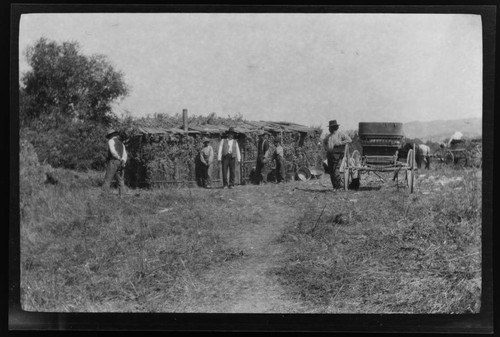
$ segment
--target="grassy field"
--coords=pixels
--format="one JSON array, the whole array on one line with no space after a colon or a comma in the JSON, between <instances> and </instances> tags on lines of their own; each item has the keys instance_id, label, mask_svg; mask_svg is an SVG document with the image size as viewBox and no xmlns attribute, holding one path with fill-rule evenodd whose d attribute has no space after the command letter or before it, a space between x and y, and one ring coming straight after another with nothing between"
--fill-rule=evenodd
<instances>
[{"instance_id":1,"label":"grassy field","mask_svg":"<svg viewBox=\"0 0 500 337\"><path fill-rule=\"evenodd\" d=\"M35 165L21 172L20 196L21 300L23 310L49 312L246 312L319 313L476 313L481 309L481 171L476 169L456 170L446 167L419 172L414 195L404 188L397 188L392 181L381 182L374 176L365 178L359 191L331 191L328 176L303 182L297 181L281 185L239 186L233 190L189 188L179 189L133 190L131 195L102 194L99 187L103 172L80 173L51 168L52 183L43 182L44 167Z\"/></svg>"}]
</instances>

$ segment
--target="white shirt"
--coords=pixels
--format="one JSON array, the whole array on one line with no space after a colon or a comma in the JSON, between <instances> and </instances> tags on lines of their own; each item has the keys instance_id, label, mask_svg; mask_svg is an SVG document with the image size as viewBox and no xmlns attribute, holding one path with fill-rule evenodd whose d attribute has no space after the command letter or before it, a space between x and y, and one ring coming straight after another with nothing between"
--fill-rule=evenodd
<instances>
[{"instance_id":1,"label":"white shirt","mask_svg":"<svg viewBox=\"0 0 500 337\"><path fill-rule=\"evenodd\" d=\"M224 140L221 140L220 145L219 143L218 157L218 161L221 161L222 159L222 149ZM231 154L232 152L233 141L236 141L233 139L227 139L228 143L228 154ZM236 143L237 161L240 162L241 162L241 157L239 149L238 143Z\"/></svg>"},{"instance_id":2,"label":"white shirt","mask_svg":"<svg viewBox=\"0 0 500 337\"><path fill-rule=\"evenodd\" d=\"M424 144L419 144L420 149L422 150L422 154L425 156L430 156L431 152L430 147Z\"/></svg>"},{"instance_id":3,"label":"white shirt","mask_svg":"<svg viewBox=\"0 0 500 337\"><path fill-rule=\"evenodd\" d=\"M125 162L127 161L127 153L124 145L123 148L123 153L121 158L115 148L115 140L114 142L115 136L108 141L108 146L112 155L115 159L122 160Z\"/></svg>"}]
</instances>

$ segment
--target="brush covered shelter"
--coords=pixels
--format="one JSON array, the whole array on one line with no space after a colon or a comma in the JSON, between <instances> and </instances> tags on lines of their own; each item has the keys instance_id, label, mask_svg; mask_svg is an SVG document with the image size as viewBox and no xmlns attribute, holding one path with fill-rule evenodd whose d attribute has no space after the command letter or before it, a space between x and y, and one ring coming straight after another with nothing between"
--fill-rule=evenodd
<instances>
[{"instance_id":1,"label":"brush covered shelter","mask_svg":"<svg viewBox=\"0 0 500 337\"><path fill-rule=\"evenodd\" d=\"M182 126L160 125L157 120L148 124L144 119L133 125L127 140L127 148L129 155L129 163L126 168L125 177L127 185L136 188L175 187L182 186L194 187L198 185L199 152L203 145L202 138L208 138L214 151L214 160L210 172L213 187L222 186L222 169L217 160L217 156L219 145L222 139L226 137L226 132L230 126L234 128L241 155L241 163L236 164L236 171L235 184L240 185L252 183L257 155L257 147L259 135L266 131L269 135L270 153L274 152L273 141L275 137L281 137L287 172L294 172L301 166L321 165L322 157L318 154L321 150L320 142L321 128L313 128L288 122L254 121L237 121L223 125L218 125L191 123ZM266 164L269 172L269 179L273 179L274 162L270 161Z\"/></svg>"}]
</instances>

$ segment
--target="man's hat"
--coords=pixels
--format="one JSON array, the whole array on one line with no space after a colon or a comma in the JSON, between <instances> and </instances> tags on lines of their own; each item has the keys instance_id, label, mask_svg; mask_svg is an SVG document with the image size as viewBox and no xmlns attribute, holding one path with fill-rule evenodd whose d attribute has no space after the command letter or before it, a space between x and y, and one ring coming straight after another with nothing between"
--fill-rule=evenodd
<instances>
[{"instance_id":1,"label":"man's hat","mask_svg":"<svg viewBox=\"0 0 500 337\"><path fill-rule=\"evenodd\" d=\"M230 127L226 132L227 133L235 133L235 131L234 127Z\"/></svg>"},{"instance_id":2,"label":"man's hat","mask_svg":"<svg viewBox=\"0 0 500 337\"><path fill-rule=\"evenodd\" d=\"M114 134L118 134L118 132L114 129L109 129L106 134L106 137L108 137Z\"/></svg>"},{"instance_id":3,"label":"man's hat","mask_svg":"<svg viewBox=\"0 0 500 337\"><path fill-rule=\"evenodd\" d=\"M274 143L281 143L281 138L280 137L276 137L274 140Z\"/></svg>"},{"instance_id":4,"label":"man's hat","mask_svg":"<svg viewBox=\"0 0 500 337\"><path fill-rule=\"evenodd\" d=\"M339 126L339 123L338 125L336 120L332 120L330 121L328 126L330 127Z\"/></svg>"},{"instance_id":5,"label":"man's hat","mask_svg":"<svg viewBox=\"0 0 500 337\"><path fill-rule=\"evenodd\" d=\"M202 142L203 143L211 142L209 141L211 140L206 137L203 137Z\"/></svg>"}]
</instances>

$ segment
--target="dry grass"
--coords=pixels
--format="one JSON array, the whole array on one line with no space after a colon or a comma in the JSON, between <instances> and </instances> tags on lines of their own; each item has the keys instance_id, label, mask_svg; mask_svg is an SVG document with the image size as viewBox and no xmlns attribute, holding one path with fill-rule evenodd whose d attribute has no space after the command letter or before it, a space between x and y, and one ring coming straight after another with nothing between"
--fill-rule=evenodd
<instances>
[{"instance_id":1,"label":"dry grass","mask_svg":"<svg viewBox=\"0 0 500 337\"><path fill-rule=\"evenodd\" d=\"M288 249L283 265L275 270L290 292L313 304L318 312L379 313L471 313L480 311L481 277L481 187L474 171L431 171L439 180L454 179L442 186L438 183L440 193L422 194L424 187L434 187L435 183L426 181L425 177L420 177L419 191L412 196L403 190L397 191L385 189L343 194L348 201L332 200L325 205L312 204L309 210L294 226L290 226L279 239ZM345 221L339 221L339 214L345 215Z\"/></svg>"},{"instance_id":2,"label":"dry grass","mask_svg":"<svg viewBox=\"0 0 500 337\"><path fill-rule=\"evenodd\" d=\"M233 250L224 246L220 239L215 220L208 215L207 208L214 205L194 196L188 190L168 191L150 193L145 192L138 196L119 198L115 195L102 195L94 188L76 188L58 184L43 186L32 195L25 208L21 223L22 300L24 309L30 311L98 311L105 305L112 311L164 311L166 306L175 311L180 309L187 296L196 297L199 290L197 279L200 273L212 266L237 256Z\"/></svg>"},{"instance_id":3,"label":"dry grass","mask_svg":"<svg viewBox=\"0 0 500 337\"><path fill-rule=\"evenodd\" d=\"M291 298L299 299L310 308L308 312L378 312L449 313L479 312L481 277L481 186L475 176L481 171L433 170L417 181L417 193L411 195L404 189L387 188L333 193L318 185L297 182L283 186L247 186L231 191L223 199L221 190L184 189L144 190L132 196L101 195L99 188L103 175L99 172L77 173L70 171L49 169L57 183L45 183L46 172L33 174L42 170L36 160L28 161L32 171L21 171L21 195L21 296L23 309L30 311L95 312L181 312L195 309L199 303L229 300L236 288L222 273L229 273L251 257L240 235L238 241L232 239L251 228L253 240L258 240L259 229L271 217L285 221L287 227L275 241L286 249L279 265L271 270L269 274L277 276ZM271 206L263 208L254 201L266 198ZM442 186L430 178L431 174L447 182Z\"/></svg>"}]
</instances>

